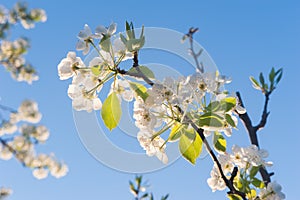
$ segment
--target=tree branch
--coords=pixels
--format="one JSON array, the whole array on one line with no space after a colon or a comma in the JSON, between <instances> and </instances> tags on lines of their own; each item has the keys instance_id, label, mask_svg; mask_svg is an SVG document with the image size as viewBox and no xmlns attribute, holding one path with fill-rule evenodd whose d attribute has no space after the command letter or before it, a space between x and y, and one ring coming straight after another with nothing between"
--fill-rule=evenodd
<instances>
[{"instance_id":1,"label":"tree branch","mask_svg":"<svg viewBox=\"0 0 300 200\"><path fill-rule=\"evenodd\" d=\"M189 30L189 31L185 36L189 38L190 48L191 54L195 61L197 69L200 71L198 72L204 73L204 70L203 63L199 63L198 57L202 54L203 50L204 49L200 49L198 53L195 52L193 42L193 34L197 32L198 30L198 28L193 28L192 26Z\"/></svg>"},{"instance_id":2,"label":"tree branch","mask_svg":"<svg viewBox=\"0 0 300 200\"><path fill-rule=\"evenodd\" d=\"M238 114L243 123L244 124L249 136L251 143L251 144L255 145L259 148L260 148L257 135L257 131L261 128L265 126L269 112L267 112L267 108L269 100L269 93L265 94L266 98L263 112L261 121L257 126L253 127L251 120L247 112L243 114ZM267 169L265 167L261 166L259 170L265 184L266 185L271 182L271 178L270 177L274 174L272 173L268 173ZM239 92L236 92L240 105L245 108L241 96Z\"/></svg>"},{"instance_id":3,"label":"tree branch","mask_svg":"<svg viewBox=\"0 0 300 200\"><path fill-rule=\"evenodd\" d=\"M216 155L212 149L206 138L204 134L204 130L200 128L187 116L185 116L186 122L189 123L198 134L203 142L212 159L217 166L222 178L226 185L229 190L228 194L236 194L240 196L245 200L246 200L246 194L235 189L233 182L233 180L237 173L237 169L233 169L232 177L228 180L222 169L222 167ZM132 73L125 70L117 69L118 73L122 74L136 77L141 78L148 84L152 86L155 84L148 78L148 77L144 75L142 71L140 70L138 62L138 54L136 51L134 54L133 63L133 67L135 67L137 71L137 73ZM176 106L178 110L182 115L183 113L182 109L178 106Z\"/></svg>"},{"instance_id":4,"label":"tree branch","mask_svg":"<svg viewBox=\"0 0 300 200\"><path fill-rule=\"evenodd\" d=\"M264 109L262 114L260 123L256 126L254 128L256 131L262 128L266 125L268 116L269 116L270 112L267 111L268 107L268 103L270 98L269 97L271 93L269 92L268 91L265 95L265 100Z\"/></svg>"},{"instance_id":5,"label":"tree branch","mask_svg":"<svg viewBox=\"0 0 300 200\"><path fill-rule=\"evenodd\" d=\"M227 187L230 191L229 190L228 194L237 194L243 198L245 200L246 200L246 198L245 193L239 191L235 189L233 182L234 177L235 175L236 177L237 169L234 170L232 174L233 177L232 177L229 179L226 177L222 169L222 167L216 155L212 149L206 138L204 134L204 130L203 129L198 127L188 116L185 116L187 124L188 122L198 134L203 142L212 159L217 166L218 169L221 175L221 177L225 183ZM179 106L177 106L177 108L182 115L183 112Z\"/></svg>"}]
</instances>

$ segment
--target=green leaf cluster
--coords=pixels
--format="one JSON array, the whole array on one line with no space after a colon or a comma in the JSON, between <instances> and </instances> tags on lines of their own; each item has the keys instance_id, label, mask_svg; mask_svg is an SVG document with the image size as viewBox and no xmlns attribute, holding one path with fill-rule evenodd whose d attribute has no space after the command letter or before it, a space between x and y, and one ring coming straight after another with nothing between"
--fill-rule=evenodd
<instances>
[{"instance_id":1,"label":"green leaf cluster","mask_svg":"<svg viewBox=\"0 0 300 200\"><path fill-rule=\"evenodd\" d=\"M141 31L140 36L139 38L136 38L133 23L131 22L132 23L128 23L126 20L126 37L122 34L120 34L121 41L123 42L129 52L135 52L139 50L144 46L145 42L144 30L144 26L143 26Z\"/></svg>"},{"instance_id":2,"label":"green leaf cluster","mask_svg":"<svg viewBox=\"0 0 300 200\"><path fill-rule=\"evenodd\" d=\"M278 84L282 78L283 73L283 69L281 67L280 69L276 71L274 67L273 67L270 72L269 75L268 80L269 78L269 83L267 83L266 79L263 74L264 73L260 73L259 77L259 81L257 80L252 76L250 77L250 81L251 81L254 88L258 90L260 90L265 94L269 93L269 94L273 92L276 88Z\"/></svg>"}]
</instances>

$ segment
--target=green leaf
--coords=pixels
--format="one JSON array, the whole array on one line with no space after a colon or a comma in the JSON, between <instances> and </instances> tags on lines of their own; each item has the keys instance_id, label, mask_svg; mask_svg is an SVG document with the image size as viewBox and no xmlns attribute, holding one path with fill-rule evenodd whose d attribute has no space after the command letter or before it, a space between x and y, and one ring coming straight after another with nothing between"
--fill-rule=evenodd
<instances>
[{"instance_id":1,"label":"green leaf","mask_svg":"<svg viewBox=\"0 0 300 200\"><path fill-rule=\"evenodd\" d=\"M250 76L250 79L254 88L258 90L261 90L261 87L257 80L252 76Z\"/></svg>"},{"instance_id":2,"label":"green leaf","mask_svg":"<svg viewBox=\"0 0 300 200\"><path fill-rule=\"evenodd\" d=\"M218 101L214 101L212 102L204 109L208 112L215 112L219 110L220 106L220 102Z\"/></svg>"},{"instance_id":3,"label":"green leaf","mask_svg":"<svg viewBox=\"0 0 300 200\"><path fill-rule=\"evenodd\" d=\"M135 82L130 82L129 85L130 83L130 88L134 91L136 95L140 97L145 101L149 95L148 96L147 89L144 85L143 85L139 83Z\"/></svg>"},{"instance_id":4,"label":"green leaf","mask_svg":"<svg viewBox=\"0 0 300 200\"><path fill-rule=\"evenodd\" d=\"M260 188L264 188L265 187L264 182L254 177L251 182L255 187Z\"/></svg>"},{"instance_id":5,"label":"green leaf","mask_svg":"<svg viewBox=\"0 0 300 200\"><path fill-rule=\"evenodd\" d=\"M226 121L230 126L235 128L236 126L235 122L234 121L231 116L232 115L226 114L225 113L225 117Z\"/></svg>"},{"instance_id":6,"label":"green leaf","mask_svg":"<svg viewBox=\"0 0 300 200\"><path fill-rule=\"evenodd\" d=\"M100 72L101 66L100 65L96 65L91 67L91 72L94 74L92 75L99 76L101 72L101 70Z\"/></svg>"},{"instance_id":7,"label":"green leaf","mask_svg":"<svg viewBox=\"0 0 300 200\"><path fill-rule=\"evenodd\" d=\"M260 168L259 166L253 166L250 171L250 175L249 173L251 179L255 177L258 172Z\"/></svg>"},{"instance_id":8,"label":"green leaf","mask_svg":"<svg viewBox=\"0 0 300 200\"><path fill-rule=\"evenodd\" d=\"M234 97L228 97L223 99L222 99L220 103L221 103L221 107L223 111L224 110L226 112L230 111L231 110L235 107L237 102L236 103L236 98Z\"/></svg>"},{"instance_id":9,"label":"green leaf","mask_svg":"<svg viewBox=\"0 0 300 200\"><path fill-rule=\"evenodd\" d=\"M244 199L240 196L235 194L228 194L227 196L229 200L242 200Z\"/></svg>"},{"instance_id":10,"label":"green leaf","mask_svg":"<svg viewBox=\"0 0 300 200\"><path fill-rule=\"evenodd\" d=\"M192 140L185 134L184 134L180 137L179 144L179 148L182 155L185 158L194 165L196 162L196 160L199 156L202 150L202 141L199 135L193 131L194 133L194 139Z\"/></svg>"},{"instance_id":11,"label":"green leaf","mask_svg":"<svg viewBox=\"0 0 300 200\"><path fill-rule=\"evenodd\" d=\"M282 77L283 73L283 69L282 68L280 69L276 72L276 77L278 73L279 74L276 80L276 84L278 84L280 81Z\"/></svg>"},{"instance_id":12,"label":"green leaf","mask_svg":"<svg viewBox=\"0 0 300 200\"><path fill-rule=\"evenodd\" d=\"M207 113L206 113L200 116L199 121L199 126L201 127L206 126L213 127L217 127L219 128L224 126L223 118L216 114L209 112Z\"/></svg>"},{"instance_id":13,"label":"green leaf","mask_svg":"<svg viewBox=\"0 0 300 200\"><path fill-rule=\"evenodd\" d=\"M274 67L273 66L269 75L269 81L272 83L270 84L274 83L275 74L276 74Z\"/></svg>"},{"instance_id":14,"label":"green leaf","mask_svg":"<svg viewBox=\"0 0 300 200\"><path fill-rule=\"evenodd\" d=\"M181 131L184 126L185 125L183 125L179 123L175 123L171 130L170 134L169 135L168 141L170 142L174 142L178 140L181 136Z\"/></svg>"},{"instance_id":15,"label":"green leaf","mask_svg":"<svg viewBox=\"0 0 300 200\"><path fill-rule=\"evenodd\" d=\"M111 43L110 38L111 37L107 36L104 35L100 42L100 45L101 49L107 52L110 52L111 48Z\"/></svg>"},{"instance_id":16,"label":"green leaf","mask_svg":"<svg viewBox=\"0 0 300 200\"><path fill-rule=\"evenodd\" d=\"M104 123L109 130L111 130L117 126L120 120L122 113L120 102L115 92L112 92L107 98L104 102L102 106L101 115L104 122Z\"/></svg>"},{"instance_id":17,"label":"green leaf","mask_svg":"<svg viewBox=\"0 0 300 200\"><path fill-rule=\"evenodd\" d=\"M216 131L217 132L214 132L213 142L214 146L215 149L219 152L220 152L224 153L226 150L227 143L223 135Z\"/></svg>"},{"instance_id":18,"label":"green leaf","mask_svg":"<svg viewBox=\"0 0 300 200\"><path fill-rule=\"evenodd\" d=\"M260 73L259 78L261 85L264 86L265 85L265 81L262 73Z\"/></svg>"},{"instance_id":19,"label":"green leaf","mask_svg":"<svg viewBox=\"0 0 300 200\"><path fill-rule=\"evenodd\" d=\"M147 67L145 66L138 66L142 73L146 76L151 79L154 79L155 77L154 73ZM128 72L131 73L138 73L138 72L136 68L137 67L134 67L130 68Z\"/></svg>"}]
</instances>

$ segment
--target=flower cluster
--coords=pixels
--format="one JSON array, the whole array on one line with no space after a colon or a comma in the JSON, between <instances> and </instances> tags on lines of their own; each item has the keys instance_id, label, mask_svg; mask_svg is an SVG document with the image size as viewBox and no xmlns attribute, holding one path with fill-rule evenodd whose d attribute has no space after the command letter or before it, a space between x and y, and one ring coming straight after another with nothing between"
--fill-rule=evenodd
<instances>
[{"instance_id":1,"label":"flower cluster","mask_svg":"<svg viewBox=\"0 0 300 200\"><path fill-rule=\"evenodd\" d=\"M31 64L27 63L24 57L29 47L29 42L24 38L20 38L13 41L10 41L7 34L12 26L20 22L25 29L33 28L36 22L45 22L47 19L47 17L44 10L40 9L33 9L29 10L26 3L17 3L10 11L3 7L0 7L0 61L0 65L2 65L10 72L12 77L18 81L24 81L30 83L39 79L38 78L36 71Z\"/></svg>"},{"instance_id":2,"label":"flower cluster","mask_svg":"<svg viewBox=\"0 0 300 200\"><path fill-rule=\"evenodd\" d=\"M261 167L271 166L272 162L266 162L267 152L253 145L249 147L243 148L236 146L232 147L232 154L226 153L226 140L224 136L231 136L233 129L237 127L238 120L236 116L247 113L237 98L224 89L224 85L230 83L230 79L215 72L205 72L202 68L191 75L177 78L167 77L161 81L156 80L153 72L149 68L138 63L138 52L145 43L144 28L137 39L133 25L126 22L126 34L114 35L116 31L116 24L112 24L108 27L98 26L94 34L89 26L85 25L78 35L78 42L75 48L87 56L92 46L95 50L88 56L89 60L85 62L74 52L69 52L58 65L58 74L61 80L72 78L72 82L68 89L68 95L72 100L72 105L75 110L84 110L88 112L95 110L100 110L103 121L107 128L111 130L117 127L122 114L121 105L122 100L133 103L133 117L135 121L135 125L139 130L137 134L137 140L148 156L155 156L164 163L168 162L166 151L167 143L179 141L179 149L183 157L194 164L201 153L203 142L213 158L217 157L208 141L210 135L212 135L214 149L219 153L217 162L214 158L215 165L207 182L213 191L223 190L227 187L233 192L240 192L246 195L248 199L266 199L277 198L281 199L285 198L276 185L267 185L255 176ZM234 179L234 186L227 186L224 176ZM107 95L103 94L104 85L110 85L110 89ZM127 67L124 61L132 58L132 68ZM108 96L102 103L99 97ZM260 195L255 194L258 189L262 189ZM163 132L168 134L165 140Z\"/></svg>"},{"instance_id":3,"label":"flower cluster","mask_svg":"<svg viewBox=\"0 0 300 200\"><path fill-rule=\"evenodd\" d=\"M21 38L14 41L3 40L0 44L0 63L9 71L10 71L12 77L18 81L25 81L29 83L33 83L31 82L39 79L35 70L30 64L25 61L24 55L29 47L28 41L23 38Z\"/></svg>"},{"instance_id":4,"label":"flower cluster","mask_svg":"<svg viewBox=\"0 0 300 200\"><path fill-rule=\"evenodd\" d=\"M0 158L4 160L8 160L14 157L25 166L33 169L33 175L38 179L46 178L49 172L55 177L59 178L65 175L68 171L67 166L63 163L58 162L54 156L55 155L37 154L35 150L35 145L37 144L46 142L50 134L48 130L45 126L36 124L41 120L42 116L38 109L38 106L36 102L28 100L24 100L16 112L11 110L9 120L2 120L2 123L0 125Z\"/></svg>"},{"instance_id":5,"label":"flower cluster","mask_svg":"<svg viewBox=\"0 0 300 200\"><path fill-rule=\"evenodd\" d=\"M132 58L138 46L143 44L143 33L141 33L140 39L135 39L135 34L132 25L127 24L126 32L127 38L121 34L117 36L113 35L116 31L116 24L112 23L108 28L99 25L96 29L94 34L91 29L87 24L78 34L78 41L76 48L85 55L90 51L90 46L93 46L97 55L92 58L88 63L84 63L80 57L74 52L69 52L66 58L63 58L58 65L58 74L61 80L72 78L72 82L69 86L68 91L68 95L72 100L72 105L75 110L84 110L90 112L94 110L100 110L102 107L102 103L99 97L103 87L107 82L111 81L111 87L108 96L113 93L118 97L118 104L123 100L130 102L134 99L134 109L133 117L135 120L135 124L139 129L138 140L143 148L149 156L155 155L165 163L168 161L165 151L166 141L159 136L173 126L177 122L183 125L187 128L187 115L192 116L196 119L208 113L213 113L217 118L217 123L214 123L211 116L206 116L205 120L195 121L198 126L206 130L205 134L209 135L211 131L219 131L223 132L227 135L231 135L231 129L236 127L237 121L233 111L240 110L235 97L230 97L223 88L224 84L230 83L231 80L216 73L197 73L176 79L169 77L165 78L162 82L155 81L151 87L146 87L139 83L143 75L154 81L154 75L152 71L145 66L141 66L133 67L127 71L120 68L120 64L124 61ZM210 111L211 107L207 102L212 101L217 107ZM131 44L130 41L136 45Z\"/></svg>"},{"instance_id":6,"label":"flower cluster","mask_svg":"<svg viewBox=\"0 0 300 200\"><path fill-rule=\"evenodd\" d=\"M281 193L281 187L279 187L277 183L269 183L267 187L265 188L264 182L257 178L256 176L260 167L267 167L272 166L272 162L266 161L265 160L268 156L268 152L262 149L258 149L257 146L253 145L246 147L240 147L235 144L232 148L232 153L230 154L226 152L218 156L218 159L222 167L223 172L229 179L232 175L235 167L238 169L238 173L234 179L235 183L235 187L249 195L249 199L256 199L256 189L261 189L261 193L259 195L260 199L283 199L285 198L283 193ZM212 176L206 181L213 192L218 190L220 191L226 189L226 184L222 178L217 166L215 164L210 174ZM250 185L254 186L251 189ZM274 195L273 198L270 196Z\"/></svg>"},{"instance_id":7,"label":"flower cluster","mask_svg":"<svg viewBox=\"0 0 300 200\"><path fill-rule=\"evenodd\" d=\"M42 9L33 9L29 10L27 4L23 2L17 2L12 9L8 11L4 6L0 7L0 24L4 26L6 24L7 26L11 24L15 24L19 22L20 22L22 26L26 29L34 28L36 22L44 22L48 19L47 18L45 11Z\"/></svg>"},{"instance_id":8,"label":"flower cluster","mask_svg":"<svg viewBox=\"0 0 300 200\"><path fill-rule=\"evenodd\" d=\"M66 58L62 59L58 66L58 73L61 80L72 78L72 84L69 85L68 91L68 95L72 100L73 108L77 110L85 110L89 112L101 109L102 103L98 96L105 82L112 78L118 64L123 61L131 57L130 52L126 52L126 48L119 38L114 38L112 42L107 45L111 46L106 50L100 49L103 44L110 40L111 35L116 31L116 24L112 24L107 28L100 26L96 28L96 33L92 34L91 30L87 24L84 28L78 35L79 40L77 44L77 50L82 50L84 55L90 51L90 44L96 47L98 51L99 55L95 57L89 62L87 66L84 64L80 57L77 57L75 52L69 52ZM119 79L115 76L112 84L111 91L116 91L118 95L122 96L124 100L131 101L133 97L133 93L129 90L128 91L129 86L125 79ZM93 39L103 39L106 38L97 48Z\"/></svg>"}]
</instances>

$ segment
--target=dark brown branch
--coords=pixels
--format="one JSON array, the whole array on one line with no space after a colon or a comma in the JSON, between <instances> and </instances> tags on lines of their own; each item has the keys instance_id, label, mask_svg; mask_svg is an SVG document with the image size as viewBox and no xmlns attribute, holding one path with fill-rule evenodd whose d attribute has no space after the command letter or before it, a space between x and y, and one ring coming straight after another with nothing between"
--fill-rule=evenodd
<instances>
[{"instance_id":1,"label":"dark brown branch","mask_svg":"<svg viewBox=\"0 0 300 200\"><path fill-rule=\"evenodd\" d=\"M245 126L249 136L251 143L251 144L255 145L259 148L260 148L257 135L257 131L261 128L265 126L269 112L267 112L267 108L269 100L269 94L267 93L263 112L261 121L258 125L254 127L252 124L251 120L247 112L243 114L238 114L240 118ZM262 166L263 167L260 167L259 171L262 177L265 184L266 185L271 182L271 178L269 178L273 175L269 173L268 172L266 168ZM239 92L236 92L240 105L245 108L241 96Z\"/></svg>"},{"instance_id":2,"label":"dark brown branch","mask_svg":"<svg viewBox=\"0 0 300 200\"><path fill-rule=\"evenodd\" d=\"M269 98L270 99L269 97L271 93L269 92L268 91L265 95L265 100L264 109L262 114L260 123L256 126L254 128L256 131L262 128L266 125L268 116L269 116L270 112L269 113L267 109L268 109Z\"/></svg>"}]
</instances>

